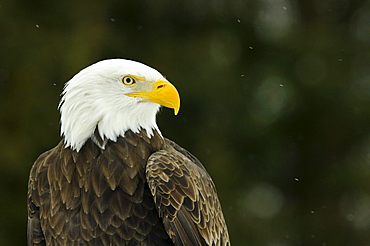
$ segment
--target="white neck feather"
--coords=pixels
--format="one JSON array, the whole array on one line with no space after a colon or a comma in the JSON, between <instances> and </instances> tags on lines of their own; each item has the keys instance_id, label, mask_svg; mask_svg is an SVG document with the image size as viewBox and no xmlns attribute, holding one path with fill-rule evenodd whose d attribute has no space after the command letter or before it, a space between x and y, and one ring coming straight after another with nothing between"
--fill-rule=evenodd
<instances>
[{"instance_id":1,"label":"white neck feather","mask_svg":"<svg viewBox=\"0 0 370 246\"><path fill-rule=\"evenodd\" d=\"M160 135L160 131L156 123L155 113L158 109L159 105L152 103L150 111L147 104L145 107L138 107L138 111L141 111L140 115L121 112L117 109L110 112L106 112L102 113L99 108L86 103L77 105L69 105L65 102L63 102L60 107L61 113L61 135L64 135L66 147L70 147L78 152L82 147L86 141L94 135L94 132L97 126L101 139L116 141L119 136L124 136L126 131L130 130L137 133L142 129L145 129L150 138L153 134L153 130L157 130ZM105 146L99 146L103 148Z\"/></svg>"}]
</instances>

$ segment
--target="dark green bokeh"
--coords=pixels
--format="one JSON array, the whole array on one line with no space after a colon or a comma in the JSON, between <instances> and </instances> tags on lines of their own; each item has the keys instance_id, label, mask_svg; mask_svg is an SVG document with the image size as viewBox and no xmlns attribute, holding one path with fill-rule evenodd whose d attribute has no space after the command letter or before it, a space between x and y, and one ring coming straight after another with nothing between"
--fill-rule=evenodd
<instances>
[{"instance_id":1,"label":"dark green bokeh","mask_svg":"<svg viewBox=\"0 0 370 246\"><path fill-rule=\"evenodd\" d=\"M170 110L163 109L158 117L158 122L163 134L194 153L204 164L215 181L228 225L233 245L370 245L370 1L332 0L256 0L128 1L24 1L3 0L0 5L0 65L0 192L1 202L0 245L25 245L27 216L26 206L28 173L37 156L59 142L59 115L57 108L63 84L81 69L101 59L120 57L141 61L161 71L179 90L182 100L180 114L175 117Z\"/></svg>"}]
</instances>

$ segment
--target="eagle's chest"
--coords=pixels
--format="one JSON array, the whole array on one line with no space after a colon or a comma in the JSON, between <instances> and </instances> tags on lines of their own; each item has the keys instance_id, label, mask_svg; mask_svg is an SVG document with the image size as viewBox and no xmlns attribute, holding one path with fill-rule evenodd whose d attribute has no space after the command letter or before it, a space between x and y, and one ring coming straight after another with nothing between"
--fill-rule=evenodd
<instances>
[{"instance_id":1,"label":"eagle's chest","mask_svg":"<svg viewBox=\"0 0 370 246\"><path fill-rule=\"evenodd\" d=\"M124 245L129 242L139 243L152 241L154 237L165 244L168 239L154 204L153 198L147 184L145 174L145 168L148 157L154 150L145 143L118 140L117 143L111 144L103 151L83 149L79 155L69 157L57 165L50 165L48 178L50 186L50 203L46 202L42 209L46 219L42 223L45 230L46 240L50 242L54 241L61 245L74 245L70 242L87 242L98 245Z\"/></svg>"}]
</instances>

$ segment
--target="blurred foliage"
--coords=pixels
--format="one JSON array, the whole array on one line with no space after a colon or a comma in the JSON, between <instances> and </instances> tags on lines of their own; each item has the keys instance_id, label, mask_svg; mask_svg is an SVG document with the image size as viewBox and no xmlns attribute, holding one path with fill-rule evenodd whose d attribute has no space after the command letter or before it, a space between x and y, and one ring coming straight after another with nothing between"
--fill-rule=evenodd
<instances>
[{"instance_id":1,"label":"blurred foliage","mask_svg":"<svg viewBox=\"0 0 370 246\"><path fill-rule=\"evenodd\" d=\"M0 194L1 200L0 245L25 245L27 214L26 207L27 177L33 162L39 154L57 144L59 140L59 113L56 109L64 83L81 69L101 59L120 57L141 61L161 71L179 89L182 99L180 114L174 118L170 110L164 108L157 119L163 134L193 152L204 163L215 181L228 225L233 245L269 245L279 246L302 245L370 245L370 1L332 0L205 0L109 1L3 0L0 4L1 55L0 60Z\"/></svg>"}]
</instances>

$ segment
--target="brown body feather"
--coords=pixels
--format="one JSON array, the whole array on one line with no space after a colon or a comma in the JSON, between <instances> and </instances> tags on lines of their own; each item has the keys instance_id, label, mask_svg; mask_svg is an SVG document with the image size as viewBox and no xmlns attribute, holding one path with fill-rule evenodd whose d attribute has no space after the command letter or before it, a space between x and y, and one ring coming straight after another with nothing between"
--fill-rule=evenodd
<instances>
[{"instance_id":1,"label":"brown body feather","mask_svg":"<svg viewBox=\"0 0 370 246\"><path fill-rule=\"evenodd\" d=\"M117 142L108 142L104 150L98 147L90 138L79 152L66 148L62 140L55 148L44 153L37 160L31 170L28 191L28 208L29 212L28 229L28 245L191 245L230 245L226 226L213 182L200 162L188 152L169 140L161 138L156 131L153 137L149 138L144 130L137 134L127 131L124 137L117 138Z\"/></svg>"}]
</instances>

